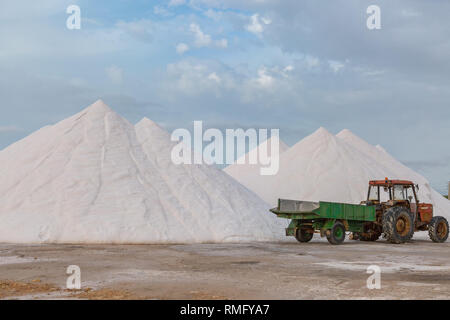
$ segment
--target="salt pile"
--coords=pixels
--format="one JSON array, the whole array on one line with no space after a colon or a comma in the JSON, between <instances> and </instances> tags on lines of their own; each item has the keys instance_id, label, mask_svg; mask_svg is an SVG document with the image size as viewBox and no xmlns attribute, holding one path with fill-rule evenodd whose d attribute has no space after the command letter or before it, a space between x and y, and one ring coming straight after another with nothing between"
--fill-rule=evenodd
<instances>
[{"instance_id":1,"label":"salt pile","mask_svg":"<svg viewBox=\"0 0 450 320\"><path fill-rule=\"evenodd\" d=\"M267 152L267 156L270 157L272 156L271 145L271 137L253 149L244 155L239 158L243 160L243 164L237 164L240 159L236 160L235 164L230 165L223 169L225 172L237 180L250 190L260 190L261 186L259 185L262 181L266 181L268 176L261 176L260 172L261 164L250 164L250 159L258 159L262 149L264 154ZM279 140L279 154L284 153L289 147L281 140ZM259 177L259 179L254 179L255 175Z\"/></svg>"},{"instance_id":2,"label":"salt pile","mask_svg":"<svg viewBox=\"0 0 450 320\"><path fill-rule=\"evenodd\" d=\"M420 185L419 198L421 202L432 202L435 206L435 215L440 215L450 218L450 202L432 188L427 180L419 174L408 168L395 159L380 147L374 147L352 133L348 130L344 130L335 137L324 128L320 128L311 135L305 138L280 155L280 168L278 174L271 176L261 176L258 170L235 164L223 170L260 196L263 200L275 206L278 198L318 201L326 201L356 203L366 199L369 180L389 178L394 179L407 179L412 180Z\"/></svg>"},{"instance_id":3,"label":"salt pile","mask_svg":"<svg viewBox=\"0 0 450 320\"><path fill-rule=\"evenodd\" d=\"M271 240L283 238L283 225L274 216L267 212L268 206L252 192L215 167L195 165L175 166L170 159L171 142L168 133L146 118L142 120L136 127L118 115L102 102L98 101L83 111L52 126L45 127L0 152L0 242L29 243L161 243L216 242L250 240Z\"/></svg>"}]
</instances>

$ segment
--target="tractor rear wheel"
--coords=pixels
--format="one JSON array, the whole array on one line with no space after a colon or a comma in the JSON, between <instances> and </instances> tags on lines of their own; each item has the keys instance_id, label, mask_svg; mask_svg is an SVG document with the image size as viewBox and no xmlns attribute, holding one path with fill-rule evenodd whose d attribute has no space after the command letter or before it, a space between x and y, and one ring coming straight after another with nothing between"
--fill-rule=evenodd
<instances>
[{"instance_id":1,"label":"tractor rear wheel","mask_svg":"<svg viewBox=\"0 0 450 320\"><path fill-rule=\"evenodd\" d=\"M429 225L428 231L430 239L434 242L439 243L445 242L447 240L449 233L449 226L448 222L445 218L440 216L435 216L437 217L433 217Z\"/></svg>"},{"instance_id":2,"label":"tractor rear wheel","mask_svg":"<svg viewBox=\"0 0 450 320\"><path fill-rule=\"evenodd\" d=\"M414 233L414 221L413 216L409 210L403 207L392 207L384 213L383 218L383 232L385 235L388 242L399 244L409 241L412 237Z\"/></svg>"},{"instance_id":3,"label":"tractor rear wheel","mask_svg":"<svg viewBox=\"0 0 450 320\"><path fill-rule=\"evenodd\" d=\"M295 237L299 242L303 243L308 242L313 238L314 230L310 229L299 228L296 232Z\"/></svg>"},{"instance_id":4,"label":"tractor rear wheel","mask_svg":"<svg viewBox=\"0 0 450 320\"><path fill-rule=\"evenodd\" d=\"M331 229L327 230L326 235L327 239L329 243L337 245L343 243L345 239L345 231L346 231L345 227L343 223L339 221L337 221L333 226Z\"/></svg>"}]
</instances>

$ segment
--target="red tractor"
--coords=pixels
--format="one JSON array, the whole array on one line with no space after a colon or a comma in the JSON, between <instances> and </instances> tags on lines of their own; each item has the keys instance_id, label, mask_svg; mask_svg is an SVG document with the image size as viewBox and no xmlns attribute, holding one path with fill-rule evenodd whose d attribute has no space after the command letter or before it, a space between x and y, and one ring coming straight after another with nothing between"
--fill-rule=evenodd
<instances>
[{"instance_id":1,"label":"red tractor","mask_svg":"<svg viewBox=\"0 0 450 320\"><path fill-rule=\"evenodd\" d=\"M449 226L448 222L444 217L438 216L433 216L433 204L421 203L418 198L417 193L419 186L410 181L404 180L390 180L386 178L385 180L374 180L369 182L369 187L367 200L360 203L369 206L375 206L376 210L376 221L372 222L365 222L363 232L353 233L352 237L356 240L369 241L374 241L378 239L383 232L387 240L392 243L404 243L412 238L415 231L428 231L429 236L433 242L441 243L447 240L449 232Z\"/></svg>"}]
</instances>

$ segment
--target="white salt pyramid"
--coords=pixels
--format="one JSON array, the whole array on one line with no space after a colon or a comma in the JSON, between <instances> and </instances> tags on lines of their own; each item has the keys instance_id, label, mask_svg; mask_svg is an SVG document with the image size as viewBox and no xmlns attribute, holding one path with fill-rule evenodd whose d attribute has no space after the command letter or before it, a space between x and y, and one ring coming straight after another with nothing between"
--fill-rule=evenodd
<instances>
[{"instance_id":1,"label":"white salt pyramid","mask_svg":"<svg viewBox=\"0 0 450 320\"><path fill-rule=\"evenodd\" d=\"M178 167L171 163L170 156L170 140L168 134L148 119L144 119L136 128L114 112L100 100L81 112L52 126L45 127L0 152L0 242L31 243L145 243L214 242L250 240L273 240L283 237L279 222L267 212L268 206L254 194L219 170L211 167L204 168L200 166Z\"/></svg>"},{"instance_id":2,"label":"white salt pyramid","mask_svg":"<svg viewBox=\"0 0 450 320\"><path fill-rule=\"evenodd\" d=\"M239 158L243 163L241 164L237 162L240 160L236 160L235 163L230 165L223 169L226 173L232 177L251 190L258 189L258 185L261 183L265 183L266 180L272 180L268 175L261 176L261 167L267 167L269 166L258 164L251 164L249 160L253 158L257 160L262 150L267 153L268 157L272 157L271 144L271 138L269 138L253 149L244 155ZM290 148L281 140L279 140L279 153L280 155ZM257 180L252 178L256 176L260 176Z\"/></svg>"}]
</instances>

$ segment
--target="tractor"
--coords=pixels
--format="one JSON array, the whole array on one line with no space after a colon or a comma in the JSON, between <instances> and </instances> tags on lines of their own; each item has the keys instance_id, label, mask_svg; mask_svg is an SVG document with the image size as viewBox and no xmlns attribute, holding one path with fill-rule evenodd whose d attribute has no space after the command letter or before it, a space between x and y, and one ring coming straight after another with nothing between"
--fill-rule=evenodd
<instances>
[{"instance_id":1,"label":"tractor","mask_svg":"<svg viewBox=\"0 0 450 320\"><path fill-rule=\"evenodd\" d=\"M415 231L428 231L431 240L438 243L446 242L449 232L449 225L446 219L440 216L433 216L433 205L419 202L417 194L419 187L409 180L386 180L377 180L369 181L367 200L363 201L358 205L354 204L339 203L320 201L318 202L278 199L278 206L269 210L281 218L289 219L290 223L286 231L286 236L294 236L300 243L309 242L312 238L314 233L320 233L321 237L326 236L328 241L332 244L341 244L345 241L346 232L350 232L350 239L365 241L376 241L383 234L389 243L405 243L412 238Z\"/></svg>"},{"instance_id":2,"label":"tractor","mask_svg":"<svg viewBox=\"0 0 450 320\"><path fill-rule=\"evenodd\" d=\"M374 206L376 213L376 221L364 223L363 232L354 232L351 237L356 240L369 241L375 241L384 233L385 238L392 243L403 243L408 241L412 238L415 231L424 231L428 230L429 237L434 242L446 242L449 232L449 226L447 221L444 217L438 216L433 216L433 205L428 203L421 203L417 195L419 186L408 180L390 180L387 178L384 180L377 180L369 181L369 187L366 201L360 203L367 206Z\"/></svg>"}]
</instances>

